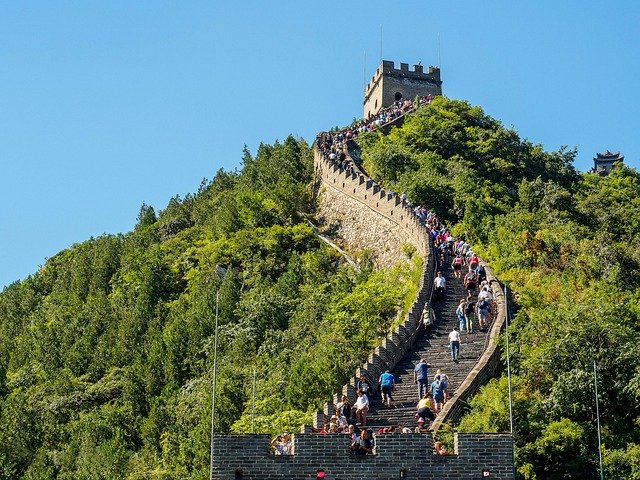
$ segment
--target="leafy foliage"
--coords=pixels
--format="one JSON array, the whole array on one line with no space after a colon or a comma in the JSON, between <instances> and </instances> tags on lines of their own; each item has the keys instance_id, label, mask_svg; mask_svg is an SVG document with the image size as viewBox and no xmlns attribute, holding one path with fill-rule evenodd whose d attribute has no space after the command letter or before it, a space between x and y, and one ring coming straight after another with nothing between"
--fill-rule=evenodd
<instances>
[{"instance_id":1,"label":"leafy foliage","mask_svg":"<svg viewBox=\"0 0 640 480\"><path fill-rule=\"evenodd\" d=\"M454 233L470 241L509 289L514 318L510 330L516 458L519 478L598 478L598 466L593 361L597 364L599 379L598 390L606 477L638 478L638 401L640 393L639 317L640 283L639 269L640 173L621 165L605 178L592 173L578 174L571 165L575 151L564 149L550 153L526 141L467 103L439 98L406 119L404 125L385 136L375 133L360 139L365 166L377 173L388 188L408 192L413 201L435 209L453 228ZM460 431L509 431L507 379L503 378L487 385L471 403L471 410L458 427ZM389 173L379 167L378 152L409 152Z\"/></svg>"},{"instance_id":2,"label":"leafy foliage","mask_svg":"<svg viewBox=\"0 0 640 480\"><path fill-rule=\"evenodd\" d=\"M84 479L109 478L147 479L204 478L208 473L215 316L219 323L215 431L251 432L253 370L257 373L255 427L258 432L296 431L363 360L378 335L384 334L415 292L421 265L413 261L384 273L356 273L342 264L339 256L320 243L305 220L312 210L308 187L313 169L311 150L305 143L289 137L282 143L260 146L255 158L245 149L242 172L217 172L213 181L203 181L197 194L172 198L162 212L143 204L134 231L123 235L105 235L76 245L54 256L34 275L5 289L0 296L0 479Z\"/></svg>"}]
</instances>

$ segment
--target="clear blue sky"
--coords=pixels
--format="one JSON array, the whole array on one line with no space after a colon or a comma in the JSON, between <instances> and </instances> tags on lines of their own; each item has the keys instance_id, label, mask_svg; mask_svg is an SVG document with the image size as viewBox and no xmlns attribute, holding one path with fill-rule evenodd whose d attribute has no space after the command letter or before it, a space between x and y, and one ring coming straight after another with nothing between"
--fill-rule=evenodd
<instances>
[{"instance_id":1,"label":"clear blue sky","mask_svg":"<svg viewBox=\"0 0 640 480\"><path fill-rule=\"evenodd\" d=\"M291 133L311 141L319 130L345 124L362 115L363 73L369 79L381 59L381 25L383 58L428 66L438 64L438 34L444 94L451 98L468 100L533 142L553 151L563 145L578 146L577 169L588 170L597 151L621 150L630 166L640 166L640 121L637 82L640 77L640 3L633 1L535 1L386 2L374 0L346 2L226 1L173 1L20 1L0 3L0 287L32 274L54 253L92 236L130 231L143 201L160 211L172 196L196 191L202 178L212 178L219 168L238 168L244 143L254 152L260 142L270 143Z\"/></svg>"}]
</instances>

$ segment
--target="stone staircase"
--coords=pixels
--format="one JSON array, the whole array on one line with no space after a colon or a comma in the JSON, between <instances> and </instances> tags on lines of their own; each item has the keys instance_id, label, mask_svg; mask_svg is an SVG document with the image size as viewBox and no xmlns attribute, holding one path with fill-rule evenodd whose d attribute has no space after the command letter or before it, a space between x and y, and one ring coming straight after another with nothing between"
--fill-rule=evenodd
<instances>
[{"instance_id":1,"label":"stone staircase","mask_svg":"<svg viewBox=\"0 0 640 480\"><path fill-rule=\"evenodd\" d=\"M422 330L416 339L412 347L403 357L392 371L396 379L396 389L391 407L382 404L380 391L373 392L370 402L370 410L367 419L367 427L374 428L403 424L413 429L416 425L415 415L418 398L417 386L413 380L413 369L422 356L432 365L429 370L431 381L438 368L448 375L449 380L448 397L452 398L460 385L479 359L485 348L488 332L481 332L476 319L474 317L474 334L461 333L460 360L456 363L451 360L448 334L458 322L455 312L461 298L467 297L461 278L456 280L448 264L444 263L443 274L447 281L447 294L445 302L431 302L436 319L429 336Z\"/></svg>"}]
</instances>

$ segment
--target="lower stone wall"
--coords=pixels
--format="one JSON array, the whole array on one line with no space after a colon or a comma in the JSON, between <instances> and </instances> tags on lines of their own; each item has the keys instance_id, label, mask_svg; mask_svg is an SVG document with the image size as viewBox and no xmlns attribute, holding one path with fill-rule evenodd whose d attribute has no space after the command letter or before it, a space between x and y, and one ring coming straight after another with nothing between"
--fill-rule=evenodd
<instances>
[{"instance_id":1,"label":"lower stone wall","mask_svg":"<svg viewBox=\"0 0 640 480\"><path fill-rule=\"evenodd\" d=\"M322 221L325 228L336 230L346 247L361 251L368 250L376 268L386 268L394 266L400 262L407 259L402 250L403 245L409 243L404 231L398 228L398 224L381 215L373 209L331 185L324 183L321 188L317 216Z\"/></svg>"},{"instance_id":2,"label":"lower stone wall","mask_svg":"<svg viewBox=\"0 0 640 480\"><path fill-rule=\"evenodd\" d=\"M379 436L376 440L376 455L354 456L348 452L349 436L336 435L294 435L294 455L277 456L270 453L269 437L265 435L227 435L214 437L214 479L291 480L316 478L317 469L324 470L326 480L388 480L398 478L410 480L478 479L487 478L486 471L491 479L513 479L513 444L511 434L456 434L454 454L445 456L432 454L433 440L430 435L418 434L395 434Z\"/></svg>"}]
</instances>

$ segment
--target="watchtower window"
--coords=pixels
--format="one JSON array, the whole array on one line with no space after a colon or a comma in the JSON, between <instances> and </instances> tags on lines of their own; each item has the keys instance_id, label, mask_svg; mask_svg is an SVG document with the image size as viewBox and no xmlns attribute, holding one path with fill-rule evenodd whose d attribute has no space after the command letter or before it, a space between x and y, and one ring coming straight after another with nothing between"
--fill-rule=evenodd
<instances>
[{"instance_id":1,"label":"watchtower window","mask_svg":"<svg viewBox=\"0 0 640 480\"><path fill-rule=\"evenodd\" d=\"M396 92L395 95L395 101L398 101L402 99L402 94L400 92Z\"/></svg>"}]
</instances>

